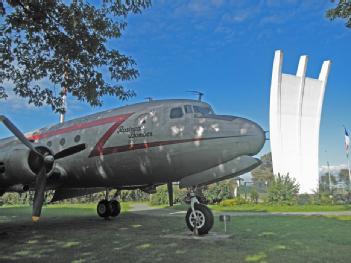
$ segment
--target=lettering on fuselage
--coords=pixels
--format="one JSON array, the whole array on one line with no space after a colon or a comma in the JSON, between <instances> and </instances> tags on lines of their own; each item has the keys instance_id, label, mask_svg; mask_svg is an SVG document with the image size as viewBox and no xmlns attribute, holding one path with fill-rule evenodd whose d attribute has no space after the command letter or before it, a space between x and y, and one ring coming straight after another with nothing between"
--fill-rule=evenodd
<instances>
[{"instance_id":1,"label":"lettering on fuselage","mask_svg":"<svg viewBox=\"0 0 351 263\"><path fill-rule=\"evenodd\" d=\"M121 126L122 127L118 128L117 133L118 134L122 133L123 134L127 133L129 139L143 137L149 137L153 136L152 132L148 132L144 130L144 127L140 126L131 127L127 127Z\"/></svg>"}]
</instances>

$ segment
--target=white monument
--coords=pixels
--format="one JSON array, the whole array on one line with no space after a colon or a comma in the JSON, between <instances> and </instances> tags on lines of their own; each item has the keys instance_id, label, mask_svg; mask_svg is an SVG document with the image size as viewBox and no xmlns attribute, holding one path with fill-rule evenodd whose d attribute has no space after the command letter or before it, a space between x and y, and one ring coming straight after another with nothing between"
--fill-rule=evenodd
<instances>
[{"instance_id":1,"label":"white monument","mask_svg":"<svg viewBox=\"0 0 351 263\"><path fill-rule=\"evenodd\" d=\"M309 78L305 76L308 58L309 57L301 55L296 75L282 74L283 54L281 50L275 52L272 73L270 103L270 137L272 156L273 171L276 176L279 173L283 175L289 174L291 177L295 178L300 185L300 193L311 193L318 188L319 170L319 136L320 120L325 89L329 72L331 61L324 61L318 79Z\"/></svg>"}]
</instances>

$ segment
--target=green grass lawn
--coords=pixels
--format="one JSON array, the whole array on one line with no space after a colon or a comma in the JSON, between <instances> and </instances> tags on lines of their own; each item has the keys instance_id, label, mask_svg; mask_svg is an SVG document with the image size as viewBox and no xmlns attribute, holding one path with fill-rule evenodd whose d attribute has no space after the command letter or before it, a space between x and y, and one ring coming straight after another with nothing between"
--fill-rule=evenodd
<instances>
[{"instance_id":1,"label":"green grass lawn","mask_svg":"<svg viewBox=\"0 0 351 263\"><path fill-rule=\"evenodd\" d=\"M249 216L233 217L228 226L228 233L232 235L229 239L210 241L182 239L165 237L166 234L181 234L186 235L187 231L184 220L184 214L176 216L157 216L157 211L150 211L150 215L135 214L131 212L123 212L119 217L112 220L104 220L96 216L95 205L79 205L72 207L54 205L45 207L41 221L35 224L30 221L30 207L0 208L0 262L10 262L14 261L27 262L39 261L44 262L157 262L306 262L350 262L351 254L350 246L351 242L351 216L331 217L319 216ZM223 225L216 216L213 232L223 233Z\"/></svg>"},{"instance_id":2,"label":"green grass lawn","mask_svg":"<svg viewBox=\"0 0 351 263\"><path fill-rule=\"evenodd\" d=\"M293 206L284 205L278 206L280 205L257 204L244 204L225 207L227 206L214 205L210 205L211 209L218 211L222 211L245 212L312 212L333 211L351 211L351 205L291 205Z\"/></svg>"},{"instance_id":3,"label":"green grass lawn","mask_svg":"<svg viewBox=\"0 0 351 263\"><path fill-rule=\"evenodd\" d=\"M324 212L333 211L338 212L347 211L351 211L351 205L290 205L292 206L284 205L270 205L260 203L262 204L244 204L231 206L211 205L207 205L213 210L219 212ZM184 210L188 209L189 205L176 204L173 209L180 210ZM159 208L163 208L168 207L167 205L160 205Z\"/></svg>"}]
</instances>

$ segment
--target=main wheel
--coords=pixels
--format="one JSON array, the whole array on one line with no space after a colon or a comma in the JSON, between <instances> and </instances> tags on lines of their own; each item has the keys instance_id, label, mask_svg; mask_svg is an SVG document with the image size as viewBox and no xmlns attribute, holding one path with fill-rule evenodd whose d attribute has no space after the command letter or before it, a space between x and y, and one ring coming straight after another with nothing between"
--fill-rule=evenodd
<instances>
[{"instance_id":1,"label":"main wheel","mask_svg":"<svg viewBox=\"0 0 351 263\"><path fill-rule=\"evenodd\" d=\"M102 200L98 203L97 208L97 212L100 217L106 218L110 216L109 203L107 200Z\"/></svg>"},{"instance_id":2,"label":"main wheel","mask_svg":"<svg viewBox=\"0 0 351 263\"><path fill-rule=\"evenodd\" d=\"M121 207L120 202L119 202L115 200L112 200L107 203L109 203L108 208L109 208L109 212L110 216L115 217L119 215L121 210Z\"/></svg>"},{"instance_id":3,"label":"main wheel","mask_svg":"<svg viewBox=\"0 0 351 263\"><path fill-rule=\"evenodd\" d=\"M193 212L191 208L189 208L185 217L187 226L191 232L192 230L193 232L194 228L195 224L196 224L198 231L199 235L207 234L210 230L212 227L214 222L214 218L212 213L210 209L206 206L202 204L198 203L194 205L195 213ZM195 219L198 218L198 221Z\"/></svg>"}]
</instances>

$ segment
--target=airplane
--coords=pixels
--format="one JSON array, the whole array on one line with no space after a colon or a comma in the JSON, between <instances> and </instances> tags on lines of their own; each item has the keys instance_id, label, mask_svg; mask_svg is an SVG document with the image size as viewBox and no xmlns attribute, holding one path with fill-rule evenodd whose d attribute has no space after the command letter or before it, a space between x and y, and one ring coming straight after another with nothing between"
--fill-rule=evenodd
<instances>
[{"instance_id":1,"label":"airplane","mask_svg":"<svg viewBox=\"0 0 351 263\"><path fill-rule=\"evenodd\" d=\"M101 218L118 217L121 208L118 196L122 190L140 189L149 193L154 193L159 185L167 184L170 202L173 206L173 182L179 182L179 187L186 188L191 200L185 219L189 230L205 235L212 228L214 219L211 210L205 205L199 202L197 191L200 187L244 174L261 164L260 160L254 157L262 148L266 140L264 130L253 121L240 117L225 115L217 115L209 104L200 100L180 99L152 100L105 111L40 129L24 134L5 116L0 115L0 120L15 136L0 140L0 197L6 192L22 192L35 190L32 212L32 219L35 223L40 218L46 190L55 190L52 202L102 191L106 191L106 197L97 204L97 213ZM111 189L116 191L112 199L108 201L108 193Z\"/></svg>"}]
</instances>

